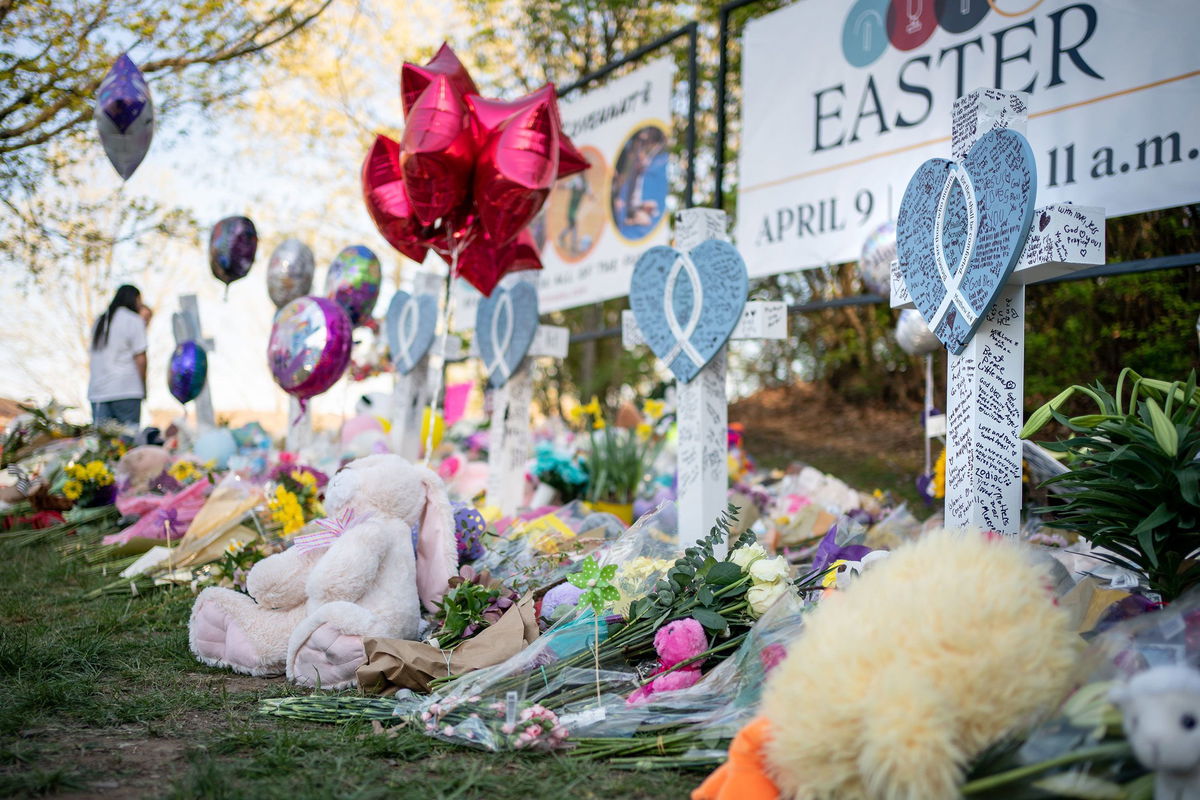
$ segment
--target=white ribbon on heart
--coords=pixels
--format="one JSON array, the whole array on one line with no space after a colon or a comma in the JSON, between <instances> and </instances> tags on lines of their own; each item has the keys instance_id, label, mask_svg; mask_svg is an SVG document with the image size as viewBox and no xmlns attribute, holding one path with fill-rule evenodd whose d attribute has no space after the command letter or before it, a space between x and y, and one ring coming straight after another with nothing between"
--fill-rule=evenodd
<instances>
[{"instance_id":1,"label":"white ribbon on heart","mask_svg":"<svg viewBox=\"0 0 1200 800\"><path fill-rule=\"evenodd\" d=\"M676 344L662 360L668 367L681 353L687 356L696 367L702 367L705 361L689 340L700 322L703 299L703 289L698 272L694 263L686 253L678 253L668 274L663 299L664 316L670 332L675 338ZM681 271L685 272L693 291L693 302L685 326L681 329L673 305L674 286Z\"/></svg>"},{"instance_id":2,"label":"white ribbon on heart","mask_svg":"<svg viewBox=\"0 0 1200 800\"><path fill-rule=\"evenodd\" d=\"M413 362L411 350L416 338L420 321L419 316L419 305L415 296L410 296L403 306L397 325L398 352L396 356L397 361L403 360L404 371L411 371L415 365Z\"/></svg>"},{"instance_id":3,"label":"white ribbon on heart","mask_svg":"<svg viewBox=\"0 0 1200 800\"><path fill-rule=\"evenodd\" d=\"M952 164L938 201L933 244L935 261L946 292L939 306L928 323L930 329L935 330L953 305L963 317L969 327L978 317L959 290L965 277L978 231L978 216L974 188L967 171L958 164ZM954 184L959 185L963 193L967 211L967 239L960 258L956 272L952 273L946 263L942 239L949 197Z\"/></svg>"},{"instance_id":4,"label":"white ribbon on heart","mask_svg":"<svg viewBox=\"0 0 1200 800\"><path fill-rule=\"evenodd\" d=\"M491 339L493 347L493 354L491 359L484 364L489 376L498 370L507 381L511 376L512 370L504 358L511 344L515 326L511 295L505 290L498 290L500 294L494 307L491 322ZM505 312L506 324L502 336L499 328L499 322L502 311Z\"/></svg>"}]
</instances>

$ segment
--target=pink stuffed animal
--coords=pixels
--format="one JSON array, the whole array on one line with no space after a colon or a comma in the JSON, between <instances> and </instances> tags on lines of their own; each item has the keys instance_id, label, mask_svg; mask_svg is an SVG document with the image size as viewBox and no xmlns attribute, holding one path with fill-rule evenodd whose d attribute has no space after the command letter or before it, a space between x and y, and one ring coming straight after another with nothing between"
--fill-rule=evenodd
<instances>
[{"instance_id":1,"label":"pink stuffed animal","mask_svg":"<svg viewBox=\"0 0 1200 800\"><path fill-rule=\"evenodd\" d=\"M631 705L647 702L655 694L686 689L697 683L700 679L703 660L696 661L684 667L668 672L671 668L703 653L708 648L708 641L702 625L691 617L668 623L656 632L654 642L660 658L660 667L651 674L659 676L632 693L626 702Z\"/></svg>"},{"instance_id":2,"label":"pink stuffed animal","mask_svg":"<svg viewBox=\"0 0 1200 800\"><path fill-rule=\"evenodd\" d=\"M384 454L357 459L339 471L328 484L324 505L331 520L342 520L323 535L257 562L247 577L248 595L217 587L206 588L196 599L189 626L191 651L206 664L258 676L285 675L301 685L341 688L354 685L357 667L365 661L362 637L414 639L417 635L421 603L431 610L447 589L449 579L457 573L458 561L452 509L441 480L431 470L414 466L399 456ZM412 528L419 524L419 535L414 547Z\"/></svg>"}]
</instances>

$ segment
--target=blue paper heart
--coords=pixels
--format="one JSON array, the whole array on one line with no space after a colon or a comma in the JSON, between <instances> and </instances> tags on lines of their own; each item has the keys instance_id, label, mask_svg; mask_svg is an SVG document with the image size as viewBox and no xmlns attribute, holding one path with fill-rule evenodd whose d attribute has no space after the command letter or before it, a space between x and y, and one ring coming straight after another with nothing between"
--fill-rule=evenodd
<instances>
[{"instance_id":1,"label":"blue paper heart","mask_svg":"<svg viewBox=\"0 0 1200 800\"><path fill-rule=\"evenodd\" d=\"M520 282L507 287L497 287L490 296L481 299L477 308L475 334L478 350L489 376L489 381L493 387L502 387L519 367L530 347L539 324L537 291L531 283Z\"/></svg>"},{"instance_id":2,"label":"blue paper heart","mask_svg":"<svg viewBox=\"0 0 1200 800\"><path fill-rule=\"evenodd\" d=\"M681 382L689 383L725 344L741 317L748 294L748 278L746 266L738 251L729 243L713 239L701 243L686 254L665 246L652 247L638 259L631 282L630 305L647 344Z\"/></svg>"},{"instance_id":3,"label":"blue paper heart","mask_svg":"<svg viewBox=\"0 0 1200 800\"><path fill-rule=\"evenodd\" d=\"M390 302L385 319L385 329L392 360L397 370L406 376L429 351L435 335L437 319L437 300L433 295L425 294L414 296L404 291L397 291Z\"/></svg>"},{"instance_id":4,"label":"blue paper heart","mask_svg":"<svg viewBox=\"0 0 1200 800\"><path fill-rule=\"evenodd\" d=\"M921 165L907 186L897 219L897 253L900 269L915 306L938 339L954 354L960 354L976 331L1019 260L1032 220L1037 182L1034 156L1025 136L1008 128L982 135L961 162L933 158Z\"/></svg>"}]
</instances>

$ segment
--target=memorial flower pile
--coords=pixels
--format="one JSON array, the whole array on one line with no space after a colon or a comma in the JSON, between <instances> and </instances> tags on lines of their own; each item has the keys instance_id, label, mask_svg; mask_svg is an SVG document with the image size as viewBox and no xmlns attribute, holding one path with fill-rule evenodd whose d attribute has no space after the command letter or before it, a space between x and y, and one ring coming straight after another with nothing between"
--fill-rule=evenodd
<instances>
[{"instance_id":1,"label":"memorial flower pile","mask_svg":"<svg viewBox=\"0 0 1200 800\"><path fill-rule=\"evenodd\" d=\"M113 486L115 479L113 473L103 461L96 459L83 463L70 463L64 469L67 480L62 486L62 494L68 499L84 505L112 492L108 488Z\"/></svg>"}]
</instances>

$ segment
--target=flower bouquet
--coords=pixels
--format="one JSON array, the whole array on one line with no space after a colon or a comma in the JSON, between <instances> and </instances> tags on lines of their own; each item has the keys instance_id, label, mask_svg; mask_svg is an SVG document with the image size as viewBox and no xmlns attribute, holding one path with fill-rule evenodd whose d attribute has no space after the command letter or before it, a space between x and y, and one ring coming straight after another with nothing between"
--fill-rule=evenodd
<instances>
[{"instance_id":1,"label":"flower bouquet","mask_svg":"<svg viewBox=\"0 0 1200 800\"><path fill-rule=\"evenodd\" d=\"M75 501L79 507L88 508L110 505L114 502L116 494L115 477L103 460L95 459L82 463L72 462L63 469L67 479L60 490L67 499Z\"/></svg>"},{"instance_id":2,"label":"flower bouquet","mask_svg":"<svg viewBox=\"0 0 1200 800\"><path fill-rule=\"evenodd\" d=\"M312 520L324 517L325 513L320 498L320 492L328 480L324 474L311 468L284 462L276 466L268 476L269 488L267 494L268 518L267 529L286 539L293 536Z\"/></svg>"},{"instance_id":3,"label":"flower bouquet","mask_svg":"<svg viewBox=\"0 0 1200 800\"><path fill-rule=\"evenodd\" d=\"M663 448L671 421L661 401L647 400L643 405L642 421L631 429L611 426L605 420L598 399L594 396L588 404L574 409L571 415L574 421L586 430L588 438L588 450L584 464L587 474L587 485L583 496L591 503L631 506Z\"/></svg>"}]
</instances>

